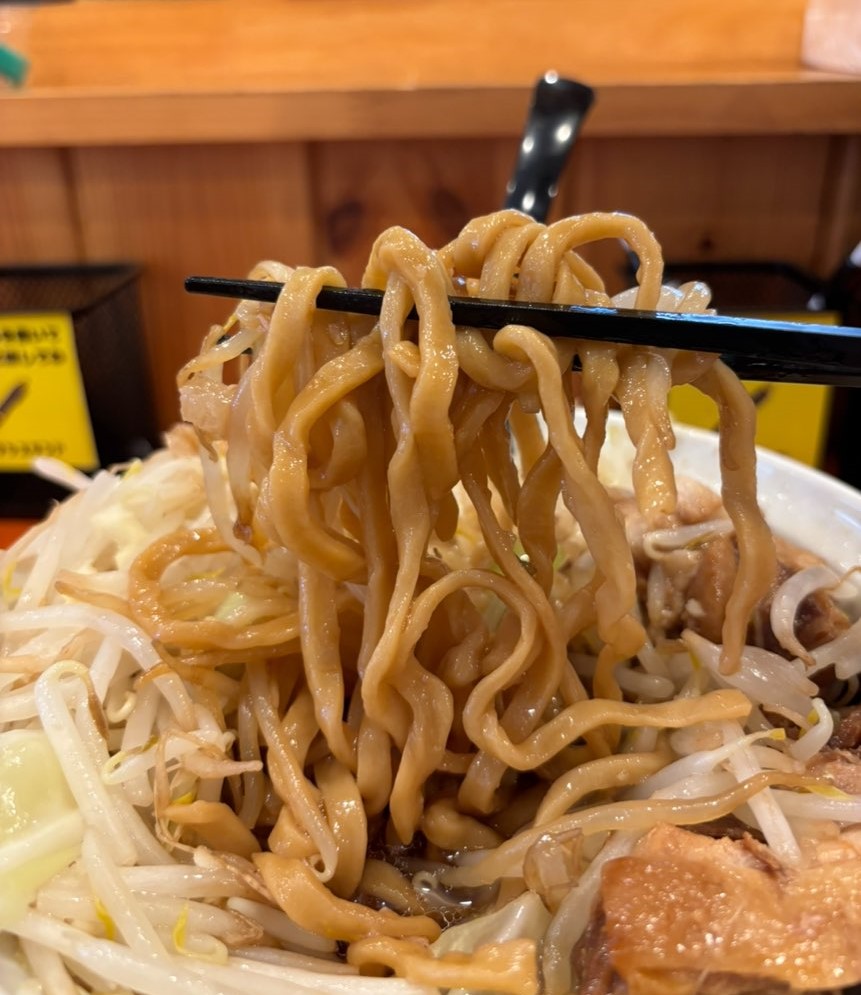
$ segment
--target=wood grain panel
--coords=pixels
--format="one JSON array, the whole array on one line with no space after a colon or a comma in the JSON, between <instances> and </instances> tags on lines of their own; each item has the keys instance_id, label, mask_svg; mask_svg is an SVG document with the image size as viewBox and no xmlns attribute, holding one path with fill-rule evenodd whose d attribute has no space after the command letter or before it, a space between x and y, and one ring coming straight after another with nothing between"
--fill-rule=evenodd
<instances>
[{"instance_id":1,"label":"wood grain panel","mask_svg":"<svg viewBox=\"0 0 861 995\"><path fill-rule=\"evenodd\" d=\"M230 313L228 302L186 295L182 280L191 273L243 275L261 258L276 258L292 264L309 261L312 249L306 150L297 145L272 145L255 147L197 147L76 150L72 155L86 257L90 260L125 258L143 265L142 303L157 414L161 426L168 426L177 416L175 373L197 348L209 325Z\"/></svg>"},{"instance_id":2,"label":"wood grain panel","mask_svg":"<svg viewBox=\"0 0 861 995\"><path fill-rule=\"evenodd\" d=\"M318 259L335 264L351 283L359 280L375 237L387 227L398 224L412 230L431 246L438 247L450 240L471 217L497 209L503 202L506 183L514 162L517 146L516 139L506 140L471 140L323 143L312 147L317 245Z\"/></svg>"},{"instance_id":3,"label":"wood grain panel","mask_svg":"<svg viewBox=\"0 0 861 995\"><path fill-rule=\"evenodd\" d=\"M829 139L811 136L774 136L767 138L653 139L586 139L576 151L571 174L562 195L567 213L591 210L618 210L637 214L647 222L661 242L665 257L674 261L779 259L811 269L816 263L819 220L829 161ZM607 243L592 254L604 266L617 267L620 257L617 247Z\"/></svg>"},{"instance_id":4,"label":"wood grain panel","mask_svg":"<svg viewBox=\"0 0 861 995\"><path fill-rule=\"evenodd\" d=\"M55 261L72 262L79 257L79 235L77 231L71 191L67 179L63 152L55 149L13 149L0 152L0 263L21 263Z\"/></svg>"},{"instance_id":5,"label":"wood grain panel","mask_svg":"<svg viewBox=\"0 0 861 995\"><path fill-rule=\"evenodd\" d=\"M622 210L641 216L657 234L667 258L682 260L782 259L809 268L817 263L821 206L831 162L827 137L794 136L762 138L665 139L585 139L577 146L562 182L555 215L596 210ZM515 155L514 140L360 143L326 143L313 147L318 257L335 263L351 281L358 280L372 240L386 226L401 223L435 246L452 237L467 218L498 208ZM615 272L623 261L617 245L607 243L591 253L603 269Z\"/></svg>"},{"instance_id":6,"label":"wood grain panel","mask_svg":"<svg viewBox=\"0 0 861 995\"><path fill-rule=\"evenodd\" d=\"M821 215L814 262L814 267L819 275L827 276L834 272L853 248L861 242L861 136L836 136L829 141L829 155L822 200Z\"/></svg>"}]
</instances>

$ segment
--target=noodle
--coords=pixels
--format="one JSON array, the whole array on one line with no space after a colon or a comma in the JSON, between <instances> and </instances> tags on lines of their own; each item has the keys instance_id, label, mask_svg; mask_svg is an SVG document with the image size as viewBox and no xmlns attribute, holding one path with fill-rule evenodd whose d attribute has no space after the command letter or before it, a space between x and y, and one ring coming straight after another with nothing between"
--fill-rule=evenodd
<instances>
[{"instance_id":1,"label":"noodle","mask_svg":"<svg viewBox=\"0 0 861 995\"><path fill-rule=\"evenodd\" d=\"M753 403L732 372L713 356L547 337L520 324L496 332L453 326L448 295L703 311L709 296L702 284L663 288L661 248L643 222L622 214L590 214L543 226L512 210L476 219L438 252L399 227L383 233L372 248L363 283L385 292L379 321L318 311L320 287L345 285L337 271L262 263L252 275L285 284L274 306L243 302L178 375L184 419L157 454L122 471L73 480L77 492L3 556L0 622L0 773L36 814L13 833L0 819L0 865L10 880L0 919L13 953L0 948L0 979L25 967L44 991L225 992L429 995L441 989L553 995L576 989L575 952L598 920L603 873L660 825L692 827L730 819L759 833L780 866L802 867L819 832L830 839L861 817L861 799L819 776L836 719L805 667L855 673L847 654L858 636L847 624L814 648L801 638L802 602L838 582L824 566L778 578L776 547L757 504ZM692 513L690 489L674 475L668 391L689 382L719 406L722 495ZM604 238L624 239L639 258L637 286L614 299L579 250ZM634 449L631 497L606 486L602 461L610 409L616 405ZM709 627L695 623L713 609L686 589L704 566L729 570ZM47 755L46 791L38 800L17 771ZM770 643L753 635L773 618Z\"/></svg>"}]
</instances>

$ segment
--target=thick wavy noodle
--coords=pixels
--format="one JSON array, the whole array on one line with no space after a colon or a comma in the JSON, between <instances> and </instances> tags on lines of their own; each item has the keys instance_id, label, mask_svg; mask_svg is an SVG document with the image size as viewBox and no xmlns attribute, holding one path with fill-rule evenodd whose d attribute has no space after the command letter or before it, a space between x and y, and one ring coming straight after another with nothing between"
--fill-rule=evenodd
<instances>
[{"instance_id":1,"label":"thick wavy noodle","mask_svg":"<svg viewBox=\"0 0 861 995\"><path fill-rule=\"evenodd\" d=\"M714 356L548 338L530 327L510 326L496 333L453 326L447 295L693 310L709 305L703 286L663 288L661 248L643 222L622 214L589 214L546 227L506 210L471 222L452 243L435 252L405 229L389 229L373 245L363 284L385 292L379 321L317 311L318 290L345 282L335 270L259 265L253 276L285 282L275 306L243 303L178 376L185 425L171 432L165 449L123 473L100 474L4 556L0 735L41 734L58 773L51 842L17 857L19 907L0 911L11 945L0 949L0 969L34 975L42 991L227 992L428 992L443 989L560 995L578 984L571 972L607 863L628 856L649 829L740 818L791 865L819 801L806 762L826 741L830 715L801 664L749 646L751 618L773 589L778 561L755 497L754 404L731 372ZM692 526L669 456L675 443L666 394L687 382L717 402L724 492ZM728 543L730 570L715 640L677 620L704 607L692 596L677 606L661 584L688 569L707 543ZM579 250L606 238L624 240L639 258L637 286L614 300ZM599 466L610 408L617 407L635 449L631 499L606 486ZM809 584L787 588L779 603L785 639L800 646L791 622ZM41 874L30 861L54 854L56 862ZM837 825L833 796L819 822Z\"/></svg>"}]
</instances>

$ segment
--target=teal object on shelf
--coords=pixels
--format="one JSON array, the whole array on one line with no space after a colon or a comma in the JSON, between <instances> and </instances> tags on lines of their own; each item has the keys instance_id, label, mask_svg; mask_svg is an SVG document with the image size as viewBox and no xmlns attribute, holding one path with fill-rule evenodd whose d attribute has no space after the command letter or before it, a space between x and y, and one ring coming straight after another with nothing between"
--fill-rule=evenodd
<instances>
[{"instance_id":1,"label":"teal object on shelf","mask_svg":"<svg viewBox=\"0 0 861 995\"><path fill-rule=\"evenodd\" d=\"M28 60L18 52L8 46L0 45L0 78L7 81L17 87L23 85L29 68Z\"/></svg>"}]
</instances>

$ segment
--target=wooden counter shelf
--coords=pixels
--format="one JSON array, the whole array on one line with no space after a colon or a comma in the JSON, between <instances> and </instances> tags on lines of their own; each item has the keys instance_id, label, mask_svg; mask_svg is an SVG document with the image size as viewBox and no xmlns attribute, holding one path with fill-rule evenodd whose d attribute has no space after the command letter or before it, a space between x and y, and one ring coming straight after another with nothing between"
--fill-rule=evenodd
<instances>
[{"instance_id":1,"label":"wooden counter shelf","mask_svg":"<svg viewBox=\"0 0 861 995\"><path fill-rule=\"evenodd\" d=\"M181 279L190 272L241 275L259 258L276 257L290 263L333 263L356 281L372 239L385 225L404 223L435 244L447 240L467 218L499 205L534 79L550 68L593 84L599 95L560 191L556 212L620 209L643 215L676 260L778 258L825 273L861 235L861 78L809 71L799 66L804 0L731 0L701 5L685 0L531 0L487 0L471 5L445 0L245 0L80 0L35 11L29 47L34 69L27 90L0 95L0 262L131 259L145 266L142 299L159 418L165 426L176 416L174 375L225 303L185 297Z\"/></svg>"}]
</instances>

